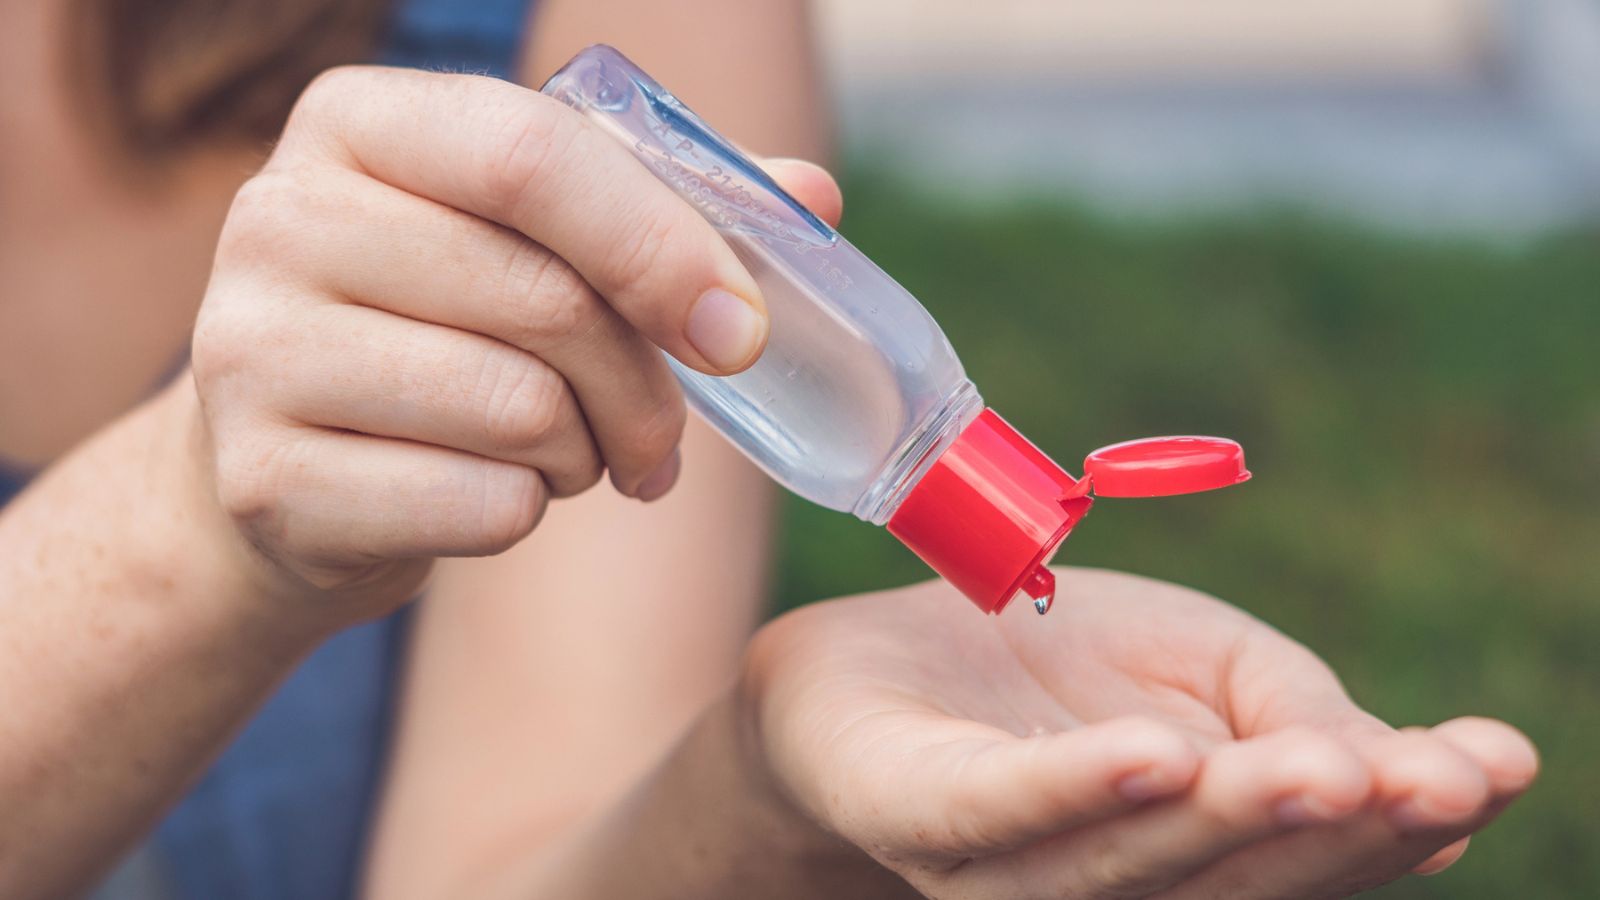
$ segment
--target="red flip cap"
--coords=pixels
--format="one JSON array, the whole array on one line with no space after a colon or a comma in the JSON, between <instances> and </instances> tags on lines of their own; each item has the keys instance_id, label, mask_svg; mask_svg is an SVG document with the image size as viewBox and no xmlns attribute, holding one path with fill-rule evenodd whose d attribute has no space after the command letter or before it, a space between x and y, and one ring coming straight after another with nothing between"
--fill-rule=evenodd
<instances>
[{"instance_id":1,"label":"red flip cap","mask_svg":"<svg viewBox=\"0 0 1600 900\"><path fill-rule=\"evenodd\" d=\"M887 523L889 531L987 613L998 613L1020 593L1041 602L1041 612L1054 595L1054 576L1046 566L1056 549L1092 506L1091 489L1105 497L1150 497L1206 491L1249 480L1241 447L1231 440L1206 437L1164 437L1125 442L1095 451L1085 461L1085 478L1075 479L988 408L967 427L915 485Z\"/></svg>"}]
</instances>

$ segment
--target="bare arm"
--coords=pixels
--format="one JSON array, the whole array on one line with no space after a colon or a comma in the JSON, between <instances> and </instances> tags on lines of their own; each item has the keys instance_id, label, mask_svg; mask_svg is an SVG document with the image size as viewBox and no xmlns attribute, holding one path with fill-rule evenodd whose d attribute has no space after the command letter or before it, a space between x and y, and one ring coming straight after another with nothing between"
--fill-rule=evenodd
<instances>
[{"instance_id":1,"label":"bare arm","mask_svg":"<svg viewBox=\"0 0 1600 900\"><path fill-rule=\"evenodd\" d=\"M91 885L161 813L294 663L337 626L331 616L293 615L248 575L254 568L229 540L232 530L187 463L196 440L192 389L182 383L63 459L0 515L0 897L68 896Z\"/></svg>"},{"instance_id":2,"label":"bare arm","mask_svg":"<svg viewBox=\"0 0 1600 900\"><path fill-rule=\"evenodd\" d=\"M245 185L228 216L194 338L193 376L71 455L0 516L0 895L57 897L84 888L156 819L295 661L338 627L388 612L412 594L437 556L489 556L516 544L536 526L547 500L588 489L605 469L630 496L652 496L684 418L681 398L656 347L705 372L736 372L752 359L765 320L754 284L709 225L606 138L558 103L485 78L356 67L329 73L309 89L265 169ZM747 628L749 610L728 615L729 631Z\"/></svg>"},{"instance_id":3,"label":"bare arm","mask_svg":"<svg viewBox=\"0 0 1600 900\"><path fill-rule=\"evenodd\" d=\"M443 565L420 614L410 660L397 742L368 871L368 894L380 897L451 895L475 873L528 860L610 805L656 765L692 719L729 685L764 600L774 488L754 467L700 422L692 419L684 437L680 482L667 498L646 506L605 489L553 505L537 537L497 559L454 561ZM607 1L543 3L522 78L535 86L577 50L598 40L618 45L726 132L758 152L816 158L826 147L802 1L763 3L715 0L668 5ZM679 43L663 38L691 24L694 39Z\"/></svg>"},{"instance_id":4,"label":"bare arm","mask_svg":"<svg viewBox=\"0 0 1600 900\"><path fill-rule=\"evenodd\" d=\"M792 156L826 163L832 144L806 0L681 0L671 3L651 3L638 0L550 0L540 3L521 80L536 87L578 51L596 42L612 44L671 89L708 122L755 153L770 156Z\"/></svg>"}]
</instances>

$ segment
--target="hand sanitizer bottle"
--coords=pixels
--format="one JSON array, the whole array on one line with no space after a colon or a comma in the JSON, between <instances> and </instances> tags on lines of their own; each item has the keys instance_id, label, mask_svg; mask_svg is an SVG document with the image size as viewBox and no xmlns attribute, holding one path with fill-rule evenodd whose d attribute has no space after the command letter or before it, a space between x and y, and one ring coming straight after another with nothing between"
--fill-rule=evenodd
<instances>
[{"instance_id":1,"label":"hand sanitizer bottle","mask_svg":"<svg viewBox=\"0 0 1600 900\"><path fill-rule=\"evenodd\" d=\"M916 299L618 51L600 44L584 50L548 81L542 91L577 110L630 148L642 163L714 224L761 286L770 318L769 340L761 359L741 374L715 378L671 362L693 408L783 486L808 500L884 526L987 613L997 613L1016 597L1027 597L1042 614L1054 599L1054 577L1045 564L1092 504L1091 486L1102 496L1150 496L1206 490L1247 480L1242 451L1234 442L1213 438L1162 438L1121 444L1090 454L1082 480L1069 475L985 405L940 328Z\"/></svg>"}]
</instances>

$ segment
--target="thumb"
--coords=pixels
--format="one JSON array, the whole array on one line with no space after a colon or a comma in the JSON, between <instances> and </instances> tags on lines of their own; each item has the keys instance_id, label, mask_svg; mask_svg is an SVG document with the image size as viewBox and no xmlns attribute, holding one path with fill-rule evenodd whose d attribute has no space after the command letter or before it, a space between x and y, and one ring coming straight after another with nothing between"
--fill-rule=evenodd
<instances>
[{"instance_id":1,"label":"thumb","mask_svg":"<svg viewBox=\"0 0 1600 900\"><path fill-rule=\"evenodd\" d=\"M1055 833L1120 814L1143 803L1184 790L1199 771L1200 754L1187 735L1167 723L1141 717L1127 717L1078 727L1063 732L1023 737L980 734L936 740L901 759L894 773L867 781L882 790L869 801L878 811L879 841L913 854L939 857L985 855L1019 847Z\"/></svg>"}]
</instances>

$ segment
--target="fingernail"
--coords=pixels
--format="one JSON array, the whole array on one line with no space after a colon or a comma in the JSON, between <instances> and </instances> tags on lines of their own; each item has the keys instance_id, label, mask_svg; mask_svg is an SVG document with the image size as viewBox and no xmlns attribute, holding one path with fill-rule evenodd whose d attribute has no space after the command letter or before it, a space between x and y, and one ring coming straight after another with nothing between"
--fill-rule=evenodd
<instances>
[{"instance_id":1,"label":"fingernail","mask_svg":"<svg viewBox=\"0 0 1600 900\"><path fill-rule=\"evenodd\" d=\"M1340 813L1315 797L1307 795L1298 795L1281 799L1274 808L1275 817L1279 824L1287 826L1302 826L1332 821L1340 817Z\"/></svg>"},{"instance_id":2,"label":"fingernail","mask_svg":"<svg viewBox=\"0 0 1600 900\"><path fill-rule=\"evenodd\" d=\"M1142 803L1155 798L1171 794L1185 785L1169 771L1160 769L1153 769L1135 773L1122 778L1117 784L1117 791L1127 800L1134 803Z\"/></svg>"},{"instance_id":3,"label":"fingernail","mask_svg":"<svg viewBox=\"0 0 1600 900\"><path fill-rule=\"evenodd\" d=\"M1436 852L1432 857L1415 867L1412 871L1416 874L1423 876L1430 876L1439 874L1448 869L1460 860L1470 846L1470 837L1464 837Z\"/></svg>"},{"instance_id":4,"label":"fingernail","mask_svg":"<svg viewBox=\"0 0 1600 900\"><path fill-rule=\"evenodd\" d=\"M646 502L651 502L666 494L676 482L681 468L681 453L675 448L671 455L640 483L635 492L636 499Z\"/></svg>"},{"instance_id":5,"label":"fingernail","mask_svg":"<svg viewBox=\"0 0 1600 900\"><path fill-rule=\"evenodd\" d=\"M1439 861L1426 863L1413 869L1414 874L1426 877L1440 874L1448 869L1458 861L1455 857Z\"/></svg>"},{"instance_id":6,"label":"fingernail","mask_svg":"<svg viewBox=\"0 0 1600 900\"><path fill-rule=\"evenodd\" d=\"M741 298L725 290L714 288L701 295L690 311L685 331L687 339L712 366L723 371L731 372L740 370L749 364L762 348L767 330L767 318Z\"/></svg>"}]
</instances>

